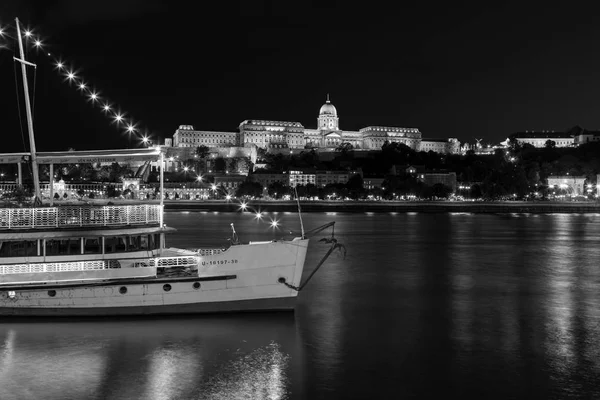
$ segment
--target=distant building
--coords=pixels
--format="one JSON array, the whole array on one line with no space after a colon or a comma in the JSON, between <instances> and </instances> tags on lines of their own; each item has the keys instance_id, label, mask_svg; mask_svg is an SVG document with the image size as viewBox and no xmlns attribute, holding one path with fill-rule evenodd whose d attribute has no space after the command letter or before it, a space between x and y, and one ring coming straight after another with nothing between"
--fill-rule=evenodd
<instances>
[{"instance_id":1,"label":"distant building","mask_svg":"<svg viewBox=\"0 0 600 400\"><path fill-rule=\"evenodd\" d=\"M247 177L243 175L238 175L229 174L225 175L214 175L214 184L218 187L224 187L228 192L232 192L236 190L239 185L245 181Z\"/></svg>"},{"instance_id":2,"label":"distant building","mask_svg":"<svg viewBox=\"0 0 600 400\"><path fill-rule=\"evenodd\" d=\"M421 148L422 135L418 128L375 126L369 126L356 131L341 130L336 107L328 99L320 108L318 116L316 129L305 128L300 122L250 119L244 121L239 124L237 132L229 132L198 130L191 125L180 125L173 135L173 147L194 147L202 146L213 147L249 147L253 146L273 152L289 152L298 151L306 148L325 149L334 149L343 143L350 143L356 150L379 150L386 141L391 142L402 143L417 151ZM435 144L436 140L432 139L426 148L434 148L444 153L458 153L460 146L456 138L442 139L444 144Z\"/></svg>"},{"instance_id":3,"label":"distant building","mask_svg":"<svg viewBox=\"0 0 600 400\"><path fill-rule=\"evenodd\" d=\"M371 190L377 188L382 188L382 185L386 178L382 177L373 177L365 176L363 179L363 185L364 189Z\"/></svg>"},{"instance_id":4,"label":"distant building","mask_svg":"<svg viewBox=\"0 0 600 400\"><path fill-rule=\"evenodd\" d=\"M574 139L574 145L577 146L588 143L592 142L596 142L600 141L600 131L597 130L593 131L585 129L579 126L575 126L568 132L573 135Z\"/></svg>"},{"instance_id":5,"label":"distant building","mask_svg":"<svg viewBox=\"0 0 600 400\"><path fill-rule=\"evenodd\" d=\"M398 175L402 175L406 174L411 175L415 175L420 172L424 172L426 168L422 165L392 165L391 169L390 170L390 174L398 176Z\"/></svg>"},{"instance_id":6,"label":"distant building","mask_svg":"<svg viewBox=\"0 0 600 400\"><path fill-rule=\"evenodd\" d=\"M359 132L362 136L362 145L358 148L375 149L380 149L386 141L392 143L401 143L406 145L416 151L419 150L421 139L421 132L415 128L402 128L379 126L370 126L365 128L360 129Z\"/></svg>"},{"instance_id":7,"label":"distant building","mask_svg":"<svg viewBox=\"0 0 600 400\"><path fill-rule=\"evenodd\" d=\"M324 187L329 184L346 184L350 178L359 172L353 171L317 171L315 185L318 187Z\"/></svg>"},{"instance_id":8,"label":"distant building","mask_svg":"<svg viewBox=\"0 0 600 400\"><path fill-rule=\"evenodd\" d=\"M280 149L292 149L294 148L303 149L305 144L304 137L304 127L298 122L275 121L265 120L246 120L239 124L239 140L240 146L245 146L254 145L260 148L267 149L271 148Z\"/></svg>"},{"instance_id":9,"label":"distant building","mask_svg":"<svg viewBox=\"0 0 600 400\"><path fill-rule=\"evenodd\" d=\"M238 133L234 132L207 131L201 130L195 130L192 125L180 125L173 136L173 147L191 147L195 148L199 146L215 147L228 146L237 146L239 142Z\"/></svg>"},{"instance_id":10,"label":"distant building","mask_svg":"<svg viewBox=\"0 0 600 400\"><path fill-rule=\"evenodd\" d=\"M304 185L311 184L316 185L316 173L312 172L307 172L296 170L289 170L289 187L295 187L298 185Z\"/></svg>"},{"instance_id":11,"label":"distant building","mask_svg":"<svg viewBox=\"0 0 600 400\"><path fill-rule=\"evenodd\" d=\"M460 142L455 138L449 138L447 139L422 139L420 145L419 151L423 151L425 152L432 151L437 153L446 154L460 154L461 150Z\"/></svg>"},{"instance_id":12,"label":"distant building","mask_svg":"<svg viewBox=\"0 0 600 400\"><path fill-rule=\"evenodd\" d=\"M281 183L285 185L289 185L289 175L282 173L264 173L258 172L251 175L252 181L259 183L265 188L274 183L277 182Z\"/></svg>"},{"instance_id":13,"label":"distant building","mask_svg":"<svg viewBox=\"0 0 600 400\"><path fill-rule=\"evenodd\" d=\"M548 186L552 191L554 195L558 195L562 194L567 195L586 195L585 186L586 176L575 176L565 175L563 176L550 176L547 178L548 182Z\"/></svg>"},{"instance_id":14,"label":"distant building","mask_svg":"<svg viewBox=\"0 0 600 400\"><path fill-rule=\"evenodd\" d=\"M417 180L422 182L428 186L433 186L439 183L451 188L452 192L456 191L457 184L456 173L454 172L431 171L427 172L421 172L416 175Z\"/></svg>"},{"instance_id":15,"label":"distant building","mask_svg":"<svg viewBox=\"0 0 600 400\"><path fill-rule=\"evenodd\" d=\"M516 139L519 144L529 144L537 148L541 148L545 147L548 140L554 141L557 148L558 147L572 147L574 144L574 137L571 133L548 131L526 131L524 132L518 132L511 135L510 137Z\"/></svg>"}]
</instances>

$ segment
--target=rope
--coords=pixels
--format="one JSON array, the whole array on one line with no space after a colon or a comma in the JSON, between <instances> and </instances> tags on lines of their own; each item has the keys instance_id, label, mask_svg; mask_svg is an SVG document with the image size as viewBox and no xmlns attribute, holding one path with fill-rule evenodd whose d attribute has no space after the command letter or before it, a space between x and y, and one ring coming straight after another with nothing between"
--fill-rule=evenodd
<instances>
[{"instance_id":1,"label":"rope","mask_svg":"<svg viewBox=\"0 0 600 400\"><path fill-rule=\"evenodd\" d=\"M286 282L284 278L280 278L279 282L290 288L299 292L304 288L319 269L331 254L336 248L342 249L344 246L336 243L333 243L329 250L323 257L315 268L304 282L297 287L293 285Z\"/></svg>"},{"instance_id":2,"label":"rope","mask_svg":"<svg viewBox=\"0 0 600 400\"><path fill-rule=\"evenodd\" d=\"M32 110L32 120L34 116L35 106L35 97L36 93L37 71L37 67L35 67L34 70L34 78L33 87L32 102L31 106Z\"/></svg>"},{"instance_id":3,"label":"rope","mask_svg":"<svg viewBox=\"0 0 600 400\"><path fill-rule=\"evenodd\" d=\"M26 151L26 145L24 137L24 133L22 121L22 117L20 104L19 89L18 78L17 74L16 59L13 63L15 76L15 86L17 98L17 104L19 120L24 151ZM16 51L15 49L15 53L16 55Z\"/></svg>"}]
</instances>

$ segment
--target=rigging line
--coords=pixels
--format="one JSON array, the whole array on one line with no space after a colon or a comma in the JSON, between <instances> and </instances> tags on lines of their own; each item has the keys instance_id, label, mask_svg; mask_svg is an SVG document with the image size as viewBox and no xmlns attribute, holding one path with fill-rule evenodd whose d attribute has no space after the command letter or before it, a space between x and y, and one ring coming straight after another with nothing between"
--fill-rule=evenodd
<instances>
[{"instance_id":1,"label":"rigging line","mask_svg":"<svg viewBox=\"0 0 600 400\"><path fill-rule=\"evenodd\" d=\"M27 149L24 137L23 127L22 120L21 107L20 105L19 88L17 72L16 60L14 60L13 64L14 68L15 78L15 86L17 98L17 104L19 121L23 146L24 151L28 150ZM15 50L15 56L16 54L16 48Z\"/></svg>"},{"instance_id":2,"label":"rigging line","mask_svg":"<svg viewBox=\"0 0 600 400\"><path fill-rule=\"evenodd\" d=\"M34 67L34 80L33 85L32 102L31 106L32 110L32 119L34 118L35 112L35 101L37 76L37 67Z\"/></svg>"}]
</instances>

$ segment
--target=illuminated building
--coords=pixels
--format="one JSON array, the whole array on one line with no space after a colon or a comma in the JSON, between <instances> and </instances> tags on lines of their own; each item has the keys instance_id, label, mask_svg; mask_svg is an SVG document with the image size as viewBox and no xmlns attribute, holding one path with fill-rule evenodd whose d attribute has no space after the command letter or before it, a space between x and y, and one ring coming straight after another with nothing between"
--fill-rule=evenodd
<instances>
[{"instance_id":1,"label":"illuminated building","mask_svg":"<svg viewBox=\"0 0 600 400\"><path fill-rule=\"evenodd\" d=\"M405 144L416 151L429 150L446 153L458 153L460 149L460 144L457 139L440 139L422 140L422 135L418 128L375 126L369 126L356 131L344 130L340 129L340 119L335 106L328 100L321 106L317 119L317 129L305 128L300 122L250 119L242 121L239 125L237 132L226 132L197 130L191 125L180 125L173 136L173 147L190 147L195 148L199 146L216 147L238 146L243 147L255 147L275 151L311 148L322 149L334 149L343 143L350 143L353 149L362 150L379 150L386 141Z\"/></svg>"}]
</instances>

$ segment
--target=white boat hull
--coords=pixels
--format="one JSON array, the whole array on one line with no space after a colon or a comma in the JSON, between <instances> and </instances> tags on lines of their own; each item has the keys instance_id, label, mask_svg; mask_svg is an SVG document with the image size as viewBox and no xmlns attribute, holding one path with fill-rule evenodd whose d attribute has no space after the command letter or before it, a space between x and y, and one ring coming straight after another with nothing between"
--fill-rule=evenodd
<instances>
[{"instance_id":1,"label":"white boat hull","mask_svg":"<svg viewBox=\"0 0 600 400\"><path fill-rule=\"evenodd\" d=\"M0 287L0 316L97 316L126 315L153 315L274 310L293 310L298 292L283 284L281 280L295 286L300 284L308 243L307 239L295 239L291 241L283 241L233 246L223 253L199 258L198 276L163 278L115 279L100 281L84 281L64 283L47 283L43 285Z\"/></svg>"}]
</instances>

